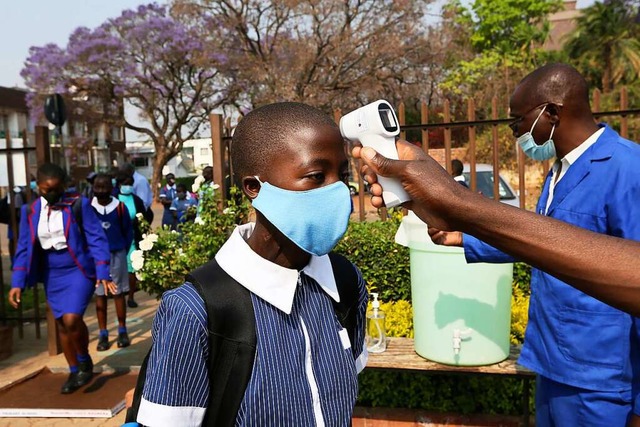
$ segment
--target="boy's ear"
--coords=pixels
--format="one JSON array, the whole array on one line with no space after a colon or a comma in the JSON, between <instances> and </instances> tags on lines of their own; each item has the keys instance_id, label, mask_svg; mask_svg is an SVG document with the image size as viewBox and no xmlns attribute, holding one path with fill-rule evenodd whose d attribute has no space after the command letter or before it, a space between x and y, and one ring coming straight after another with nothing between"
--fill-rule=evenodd
<instances>
[{"instance_id":1,"label":"boy's ear","mask_svg":"<svg viewBox=\"0 0 640 427\"><path fill-rule=\"evenodd\" d=\"M247 176L242 178L242 189L245 195L251 200L255 199L259 192L261 185L257 178L253 176Z\"/></svg>"}]
</instances>

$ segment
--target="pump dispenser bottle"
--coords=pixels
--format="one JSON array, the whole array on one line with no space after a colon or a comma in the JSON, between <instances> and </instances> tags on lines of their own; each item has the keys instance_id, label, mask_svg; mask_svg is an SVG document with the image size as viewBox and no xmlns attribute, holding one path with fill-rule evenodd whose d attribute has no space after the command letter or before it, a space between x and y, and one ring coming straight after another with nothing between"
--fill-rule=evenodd
<instances>
[{"instance_id":1,"label":"pump dispenser bottle","mask_svg":"<svg viewBox=\"0 0 640 427\"><path fill-rule=\"evenodd\" d=\"M372 310L367 313L367 351L371 353L383 353L386 349L385 313L380 308L380 304L377 293L372 293L373 299L372 306Z\"/></svg>"}]
</instances>

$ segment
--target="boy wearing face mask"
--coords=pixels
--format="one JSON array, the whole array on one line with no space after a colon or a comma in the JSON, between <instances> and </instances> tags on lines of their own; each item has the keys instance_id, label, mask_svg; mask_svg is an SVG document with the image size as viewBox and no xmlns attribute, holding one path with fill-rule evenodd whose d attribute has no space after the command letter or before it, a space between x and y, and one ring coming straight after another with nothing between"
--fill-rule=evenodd
<instances>
[{"instance_id":1,"label":"boy wearing face mask","mask_svg":"<svg viewBox=\"0 0 640 427\"><path fill-rule=\"evenodd\" d=\"M130 343L126 327L126 314L125 295L129 290L129 284L127 266L127 255L133 239L133 229L130 215L124 203L112 196L113 188L110 176L103 174L98 174L94 179L92 206L95 210L108 239L109 250L111 255L110 274L116 285L116 290L113 296L118 323L117 347L128 347ZM107 325L107 297L101 289L96 288L96 312L100 331L97 347L97 351L104 351L110 348Z\"/></svg>"},{"instance_id":2,"label":"boy wearing face mask","mask_svg":"<svg viewBox=\"0 0 640 427\"><path fill-rule=\"evenodd\" d=\"M346 183L350 172L343 139L335 122L321 111L304 104L287 102L268 105L254 110L244 117L235 130L231 150L233 169L245 195L250 198L256 211L256 222L238 226L212 261L194 272L183 286L165 293L154 322L154 342L128 418L149 426L252 425L279 426L349 426L357 394L357 374L365 367L364 328L367 299L366 285L358 269L343 257L329 253L346 231L351 209L349 190ZM220 319L201 296L208 293L206 287L220 294L230 316ZM248 312L250 328L235 320ZM217 272L215 281L204 273Z\"/></svg>"},{"instance_id":3,"label":"boy wearing face mask","mask_svg":"<svg viewBox=\"0 0 640 427\"><path fill-rule=\"evenodd\" d=\"M166 174L166 184L161 189L158 197L160 202L163 206L162 226L169 226L173 228L174 222L174 216L171 210L172 203L176 196L177 187L176 186L175 177L173 173Z\"/></svg>"},{"instance_id":4,"label":"boy wearing face mask","mask_svg":"<svg viewBox=\"0 0 640 427\"><path fill-rule=\"evenodd\" d=\"M197 207L198 203L197 200L188 197L186 186L181 183L177 185L176 196L172 201L170 208L170 211L173 215L173 220L172 229L176 229L180 224L189 220L189 209ZM195 215L192 215L191 218L192 220Z\"/></svg>"},{"instance_id":5,"label":"boy wearing face mask","mask_svg":"<svg viewBox=\"0 0 640 427\"><path fill-rule=\"evenodd\" d=\"M129 292L127 302L128 308L136 308L138 305L133 296L137 290L137 279L131 261L131 255L134 250L139 249L138 245L142 238L142 233L138 216L139 213L146 221L149 225L153 220L152 211L146 209L143 200L135 194L133 185L134 181L130 175L124 173L120 173L117 178L119 185L118 199L125 204L130 215L133 226L133 234L134 238L127 255L127 264L129 279Z\"/></svg>"}]
</instances>

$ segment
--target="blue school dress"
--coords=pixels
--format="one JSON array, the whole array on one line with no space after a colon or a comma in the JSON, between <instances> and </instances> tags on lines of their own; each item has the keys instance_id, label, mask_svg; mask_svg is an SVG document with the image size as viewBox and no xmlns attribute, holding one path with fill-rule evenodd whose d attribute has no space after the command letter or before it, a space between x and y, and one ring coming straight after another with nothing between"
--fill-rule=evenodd
<instances>
[{"instance_id":1,"label":"blue school dress","mask_svg":"<svg viewBox=\"0 0 640 427\"><path fill-rule=\"evenodd\" d=\"M42 218L42 204L47 202L40 198L22 208L19 236L12 276L12 287L23 289L40 281L44 283L46 299L56 319L67 313L83 315L95 289L95 280L110 280L109 270L110 254L107 239L95 212L86 198L81 198L81 207L84 238L81 233L71 208L74 198L64 196L62 202L47 208L61 211L64 236L52 247L43 250L38 234L39 222L48 218Z\"/></svg>"}]
</instances>

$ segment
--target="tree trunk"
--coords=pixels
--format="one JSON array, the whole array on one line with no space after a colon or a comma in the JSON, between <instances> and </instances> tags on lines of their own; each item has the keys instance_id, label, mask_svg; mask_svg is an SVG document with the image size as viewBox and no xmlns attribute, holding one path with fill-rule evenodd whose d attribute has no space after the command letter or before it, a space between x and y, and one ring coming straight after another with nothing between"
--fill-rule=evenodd
<instances>
[{"instance_id":1,"label":"tree trunk","mask_svg":"<svg viewBox=\"0 0 640 427\"><path fill-rule=\"evenodd\" d=\"M163 168L172 157L165 149L159 149L156 146L156 154L153 161L153 171L152 175L151 186L154 196L154 201L157 200L160 186L163 176L162 174Z\"/></svg>"}]
</instances>

